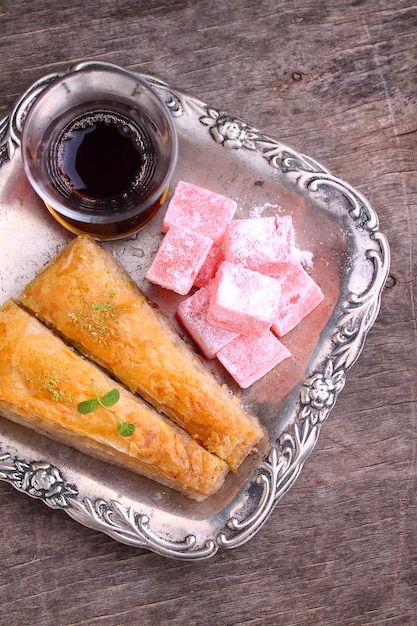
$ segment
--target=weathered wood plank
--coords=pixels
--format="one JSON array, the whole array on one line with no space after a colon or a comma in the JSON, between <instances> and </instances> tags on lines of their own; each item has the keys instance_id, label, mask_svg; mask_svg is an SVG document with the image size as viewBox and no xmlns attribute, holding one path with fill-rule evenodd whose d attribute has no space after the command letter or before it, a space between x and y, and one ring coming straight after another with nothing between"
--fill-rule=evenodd
<instances>
[{"instance_id":1,"label":"weathered wood plank","mask_svg":"<svg viewBox=\"0 0 417 626\"><path fill-rule=\"evenodd\" d=\"M313 3L302 0L234 0L210 2L163 0L104 2L50 0L38 1L0 2L0 114L4 115L19 94L38 78L84 58L97 58L158 75L168 82L238 116L322 162L336 174L362 191L377 211L392 252L391 278L384 292L380 315L311 456L300 478L257 536L239 550L221 551L213 560L193 564L168 560L148 552L129 548L83 526L0 483L1 625L134 624L205 624L370 625L408 626L414 624L417 599L416 396L416 276L417 120L417 8L411 0L321 0Z\"/></svg>"}]
</instances>

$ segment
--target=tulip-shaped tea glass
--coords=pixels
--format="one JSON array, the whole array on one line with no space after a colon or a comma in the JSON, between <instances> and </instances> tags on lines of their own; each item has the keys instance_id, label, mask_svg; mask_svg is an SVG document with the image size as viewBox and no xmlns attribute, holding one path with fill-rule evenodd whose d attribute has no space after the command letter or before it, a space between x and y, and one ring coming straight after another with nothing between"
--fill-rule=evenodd
<instances>
[{"instance_id":1,"label":"tulip-shaped tea glass","mask_svg":"<svg viewBox=\"0 0 417 626\"><path fill-rule=\"evenodd\" d=\"M40 93L27 114L22 133L22 155L25 172L33 188L43 200L51 213L64 227L77 234L88 234L99 239L115 239L132 234L147 223L158 211L164 200L177 158L177 134L168 108L153 88L133 73L113 67L86 68L70 72L56 79Z\"/></svg>"}]
</instances>

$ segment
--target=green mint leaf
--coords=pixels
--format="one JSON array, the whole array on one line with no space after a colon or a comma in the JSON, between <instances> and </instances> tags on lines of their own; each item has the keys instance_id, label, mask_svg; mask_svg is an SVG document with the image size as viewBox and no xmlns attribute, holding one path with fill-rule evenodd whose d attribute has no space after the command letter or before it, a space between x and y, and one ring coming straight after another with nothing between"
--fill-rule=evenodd
<instances>
[{"instance_id":1,"label":"green mint leaf","mask_svg":"<svg viewBox=\"0 0 417 626\"><path fill-rule=\"evenodd\" d=\"M82 414L88 414L95 411L98 408L99 404L97 398L92 398L80 402L77 406L78 411Z\"/></svg>"},{"instance_id":2,"label":"green mint leaf","mask_svg":"<svg viewBox=\"0 0 417 626\"><path fill-rule=\"evenodd\" d=\"M107 392L100 398L100 402L104 407L108 407L112 406L117 403L120 398L120 394L118 390L116 389L112 389L111 391Z\"/></svg>"},{"instance_id":3,"label":"green mint leaf","mask_svg":"<svg viewBox=\"0 0 417 626\"><path fill-rule=\"evenodd\" d=\"M135 431L135 425L131 423L125 422L120 422L118 426L118 434L125 437L131 436Z\"/></svg>"}]
</instances>

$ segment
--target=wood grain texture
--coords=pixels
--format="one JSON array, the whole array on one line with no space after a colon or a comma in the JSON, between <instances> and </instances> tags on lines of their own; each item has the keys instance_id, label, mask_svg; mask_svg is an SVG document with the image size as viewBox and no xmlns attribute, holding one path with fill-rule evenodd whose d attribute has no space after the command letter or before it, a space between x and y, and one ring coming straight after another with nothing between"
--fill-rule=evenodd
<instances>
[{"instance_id":1,"label":"wood grain texture","mask_svg":"<svg viewBox=\"0 0 417 626\"><path fill-rule=\"evenodd\" d=\"M193 564L165 559L147 551L126 547L19 493L0 481L0 626L115 625L237 625L404 626L416 624L417 591L416 402L416 340L417 114L417 6L410 0L214 0L210 2L166 0L72 0L0 0L0 115L4 115L22 91L38 78L82 59L100 59L157 75L171 84L235 115L314 158L364 193L379 215L381 228L391 243L392 265L379 316L362 353L297 483L283 499L263 529L248 543L237 550L221 550L214 559Z\"/></svg>"}]
</instances>

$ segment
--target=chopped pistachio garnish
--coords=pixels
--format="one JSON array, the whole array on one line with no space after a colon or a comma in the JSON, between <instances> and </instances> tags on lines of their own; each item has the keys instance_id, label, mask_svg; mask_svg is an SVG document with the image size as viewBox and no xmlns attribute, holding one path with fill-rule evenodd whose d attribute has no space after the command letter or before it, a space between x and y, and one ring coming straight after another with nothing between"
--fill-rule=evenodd
<instances>
[{"instance_id":1,"label":"chopped pistachio garnish","mask_svg":"<svg viewBox=\"0 0 417 626\"><path fill-rule=\"evenodd\" d=\"M65 376L60 375L55 369L49 370L45 369L39 372L35 371L26 377L27 379L35 389L36 393L39 395L48 395L53 400L70 406L72 402L72 397L70 393L64 389ZM35 363L35 366L39 364L39 358L37 363Z\"/></svg>"},{"instance_id":2,"label":"chopped pistachio garnish","mask_svg":"<svg viewBox=\"0 0 417 626\"><path fill-rule=\"evenodd\" d=\"M114 334L112 325L118 319L122 309L112 302L99 301L91 303L86 303L81 301L73 311L67 315L74 325L79 325L91 335L94 336L95 341L104 344L108 343L108 336Z\"/></svg>"}]
</instances>

